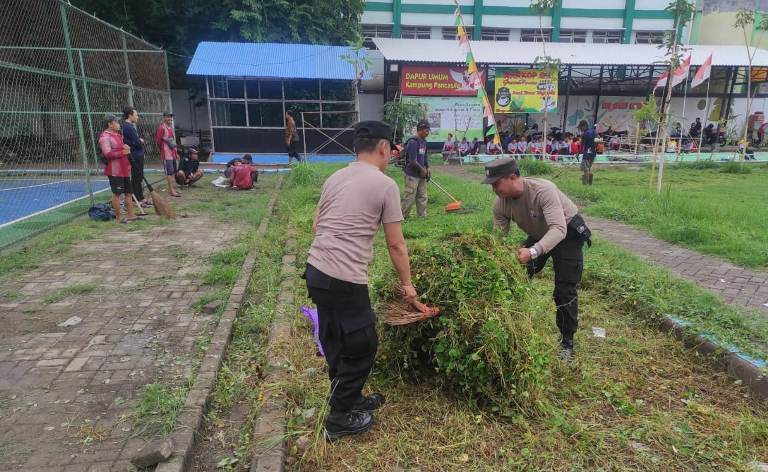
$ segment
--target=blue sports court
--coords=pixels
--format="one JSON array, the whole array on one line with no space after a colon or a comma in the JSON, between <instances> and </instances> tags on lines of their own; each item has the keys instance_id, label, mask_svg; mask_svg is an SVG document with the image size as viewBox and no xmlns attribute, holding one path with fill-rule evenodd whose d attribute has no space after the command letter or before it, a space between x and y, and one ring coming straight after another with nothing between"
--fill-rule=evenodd
<instances>
[{"instance_id":1,"label":"blue sports court","mask_svg":"<svg viewBox=\"0 0 768 472\"><path fill-rule=\"evenodd\" d=\"M88 185L86 180L69 180L63 179L57 180L29 178L2 178L0 182L0 226L4 226L18 220L32 216L41 212L53 209L84 198L88 197ZM91 183L94 193L109 189L109 182L102 177L91 179Z\"/></svg>"}]
</instances>

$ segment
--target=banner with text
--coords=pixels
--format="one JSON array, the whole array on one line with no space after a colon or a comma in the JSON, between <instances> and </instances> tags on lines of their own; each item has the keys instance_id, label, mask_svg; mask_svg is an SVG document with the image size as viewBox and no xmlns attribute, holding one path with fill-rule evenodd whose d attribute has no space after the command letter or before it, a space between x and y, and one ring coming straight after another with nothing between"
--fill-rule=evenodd
<instances>
[{"instance_id":1,"label":"banner with text","mask_svg":"<svg viewBox=\"0 0 768 472\"><path fill-rule=\"evenodd\" d=\"M473 96L477 95L477 90L470 80L470 77L465 67L453 67L409 66L402 66L401 81L400 87L402 95L435 96Z\"/></svg>"},{"instance_id":2,"label":"banner with text","mask_svg":"<svg viewBox=\"0 0 768 472\"><path fill-rule=\"evenodd\" d=\"M448 133L453 134L454 138L460 141L464 136L470 141L474 138L483 139L483 115L481 101L476 97L415 97L411 96L402 98L404 102L421 103L427 107L427 118L431 127L430 134L426 141L441 142L446 140Z\"/></svg>"},{"instance_id":3,"label":"banner with text","mask_svg":"<svg viewBox=\"0 0 768 472\"><path fill-rule=\"evenodd\" d=\"M546 102L548 111L553 111L557 109L558 84L558 71L554 70L550 73L541 70L531 69L496 69L495 86L494 109L495 113L535 113L544 112Z\"/></svg>"}]
</instances>

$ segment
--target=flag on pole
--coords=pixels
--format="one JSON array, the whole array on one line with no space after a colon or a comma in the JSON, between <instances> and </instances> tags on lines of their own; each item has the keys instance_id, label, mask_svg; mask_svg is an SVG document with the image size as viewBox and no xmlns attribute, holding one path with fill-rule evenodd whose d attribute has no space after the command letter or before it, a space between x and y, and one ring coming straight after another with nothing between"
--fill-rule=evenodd
<instances>
[{"instance_id":1,"label":"flag on pole","mask_svg":"<svg viewBox=\"0 0 768 472\"><path fill-rule=\"evenodd\" d=\"M672 79L671 83L672 87L684 82L687 80L689 74L691 59L690 53L687 58L683 60L677 68L673 71L672 75Z\"/></svg>"},{"instance_id":2,"label":"flag on pole","mask_svg":"<svg viewBox=\"0 0 768 472\"><path fill-rule=\"evenodd\" d=\"M700 66L691 83L691 88L694 88L706 81L710 78L712 66L712 54L710 54L706 61Z\"/></svg>"},{"instance_id":3,"label":"flag on pole","mask_svg":"<svg viewBox=\"0 0 768 472\"><path fill-rule=\"evenodd\" d=\"M672 72L672 88L686 80L688 76L690 68L691 57L689 53L689 56L681 62L679 66ZM654 87L654 91L658 88L667 86L668 72L662 73Z\"/></svg>"}]
</instances>

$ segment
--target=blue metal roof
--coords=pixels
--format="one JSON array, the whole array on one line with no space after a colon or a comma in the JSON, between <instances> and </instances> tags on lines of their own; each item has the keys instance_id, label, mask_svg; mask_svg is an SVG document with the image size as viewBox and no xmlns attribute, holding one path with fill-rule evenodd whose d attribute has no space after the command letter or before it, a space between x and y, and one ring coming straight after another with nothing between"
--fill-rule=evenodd
<instances>
[{"instance_id":1,"label":"blue metal roof","mask_svg":"<svg viewBox=\"0 0 768 472\"><path fill-rule=\"evenodd\" d=\"M354 50L345 46L312 45L304 44L209 42L200 42L187 71L187 75L216 76L235 76L244 77L354 80L354 67L340 56L344 55L351 56L355 54ZM364 49L360 54L364 56Z\"/></svg>"}]
</instances>

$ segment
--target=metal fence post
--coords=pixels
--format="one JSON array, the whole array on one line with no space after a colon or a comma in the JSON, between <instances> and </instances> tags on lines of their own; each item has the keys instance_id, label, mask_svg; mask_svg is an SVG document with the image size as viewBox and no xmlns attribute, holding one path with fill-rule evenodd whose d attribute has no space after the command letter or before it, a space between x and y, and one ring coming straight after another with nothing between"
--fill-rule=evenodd
<instances>
[{"instance_id":1,"label":"metal fence post","mask_svg":"<svg viewBox=\"0 0 768 472\"><path fill-rule=\"evenodd\" d=\"M71 88L75 109L76 121L80 143L80 149L83 159L83 164L86 177L87 188L92 206L94 203L93 190L90 175L90 165L89 165L81 114L78 91L71 44L70 33L68 23L66 7L65 3L59 3L60 10L69 70Z\"/></svg>"},{"instance_id":2,"label":"metal fence post","mask_svg":"<svg viewBox=\"0 0 768 472\"><path fill-rule=\"evenodd\" d=\"M132 107L134 106L134 96L133 83L131 78L130 69L127 50L127 41L125 32L121 29L121 37L123 52L125 69L126 77L128 88L128 105Z\"/></svg>"},{"instance_id":3,"label":"metal fence post","mask_svg":"<svg viewBox=\"0 0 768 472\"><path fill-rule=\"evenodd\" d=\"M93 124L91 109L86 75L84 69L84 64L82 51L78 49L78 53L80 64L80 70L82 81L87 119L90 132L92 137L95 137L95 130ZM96 143L96 139L90 139L95 164L98 154L97 146Z\"/></svg>"}]
</instances>

